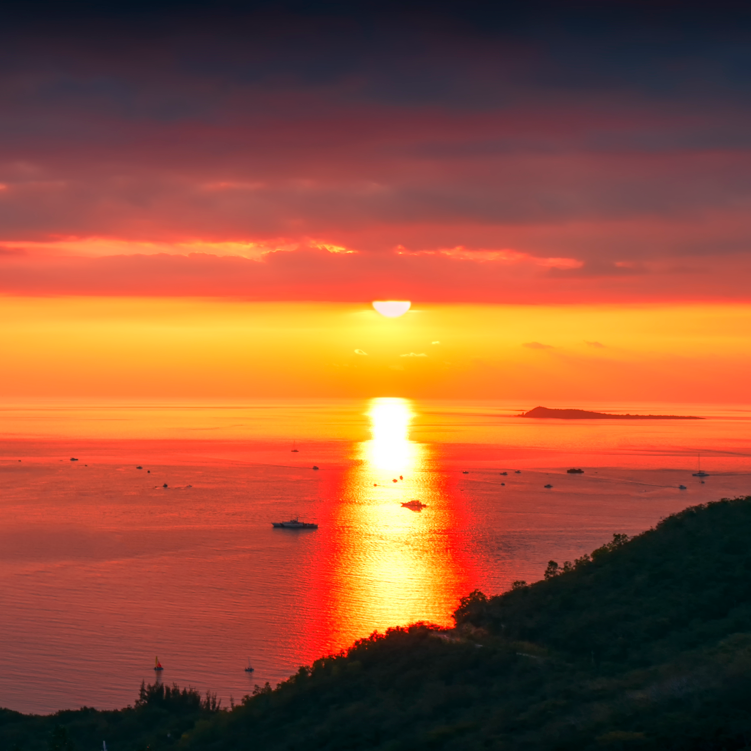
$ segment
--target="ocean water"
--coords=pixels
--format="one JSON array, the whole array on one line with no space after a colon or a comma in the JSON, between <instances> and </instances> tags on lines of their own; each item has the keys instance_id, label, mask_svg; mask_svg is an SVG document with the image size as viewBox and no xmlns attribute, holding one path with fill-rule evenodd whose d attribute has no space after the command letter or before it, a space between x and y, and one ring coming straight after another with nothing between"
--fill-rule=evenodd
<instances>
[{"instance_id":1,"label":"ocean water","mask_svg":"<svg viewBox=\"0 0 751 751\"><path fill-rule=\"evenodd\" d=\"M275 684L322 655L339 650L374 631L423 619L448 625L459 598L475 588L497 594L518 579L537 581L549 559L570 560L609 540L614 532L636 534L683 507L724 497L751 494L751 409L678 405L573 405L616 411L698 414L702 421L535 421L515 416L528 404L427 402L387 398L344 402L272 402L238 405L7 405L0 409L0 706L27 712L48 712L85 705L111 709L133 703L141 680L153 681L156 655L165 667L160 679L239 700L257 684ZM319 523L318 530L275 530L270 523L296 516ZM427 505L417 513L400 505L414 498ZM700 462L710 477L693 478ZM567 475L571 466L584 467L584 475Z\"/></svg>"}]
</instances>

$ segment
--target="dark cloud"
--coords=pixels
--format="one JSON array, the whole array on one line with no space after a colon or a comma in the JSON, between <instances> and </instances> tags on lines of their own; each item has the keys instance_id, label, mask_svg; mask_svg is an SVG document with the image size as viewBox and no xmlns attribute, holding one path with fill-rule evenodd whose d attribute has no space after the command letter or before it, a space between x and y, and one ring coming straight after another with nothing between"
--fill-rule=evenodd
<instances>
[{"instance_id":1,"label":"dark cloud","mask_svg":"<svg viewBox=\"0 0 751 751\"><path fill-rule=\"evenodd\" d=\"M746 93L751 70L751 5L720 2L708 14L705 3L635 2L548 3L244 3L224 2L10 3L0 31L0 243L79 238L155 241L248 242L280 238L304 248L316 242L338 245L367 254L383 254L383 264L425 269L425 276L440 284L442 261L423 258L393 260L394 247L413 253L459 247L472 251L512 250L533 257L575 259L577 268L549 265L544 286L563 296L598 278L651 298L658 282L695 273L697 258L713 266L712 294L735 294L736 281L729 276L751 249L751 107ZM266 264L289 275L280 288L302 289L292 261L307 269L307 255L298 254ZM178 279L195 288L187 266L180 259L171 262ZM105 267L81 261L86 278L103 277ZM432 296L455 295L446 279ZM694 282L678 281L674 286L693 296ZM336 275L349 263L338 260Z\"/></svg>"}]
</instances>

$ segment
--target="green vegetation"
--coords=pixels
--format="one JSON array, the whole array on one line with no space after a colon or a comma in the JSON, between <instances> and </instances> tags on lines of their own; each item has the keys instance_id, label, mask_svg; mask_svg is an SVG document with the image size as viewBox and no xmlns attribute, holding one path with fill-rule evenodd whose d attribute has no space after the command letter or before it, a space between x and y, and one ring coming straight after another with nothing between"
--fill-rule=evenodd
<instances>
[{"instance_id":1,"label":"green vegetation","mask_svg":"<svg viewBox=\"0 0 751 751\"><path fill-rule=\"evenodd\" d=\"M301 749L411 751L418 749L479 749L584 751L630 749L729 751L751 747L751 501L750 497L690 508L661 522L656 528L629 540L623 535L575 562L549 563L543 580L531 585L516 581L510 591L493 598L476 591L463 598L455 614L456 628L447 632L422 623L358 641L348 652L320 659L275 688L259 687L237 707L221 710L213 696L203 699L194 691L143 685L136 706L112 713L88 709L35 718L0 709L0 749L97 749L105 738L110 751L171 748L198 751Z\"/></svg>"}]
</instances>

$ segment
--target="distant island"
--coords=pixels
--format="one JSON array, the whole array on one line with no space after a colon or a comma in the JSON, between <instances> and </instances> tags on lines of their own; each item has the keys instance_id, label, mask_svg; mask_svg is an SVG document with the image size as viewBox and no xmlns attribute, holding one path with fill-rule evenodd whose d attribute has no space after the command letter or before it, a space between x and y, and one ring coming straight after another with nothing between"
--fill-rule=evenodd
<instances>
[{"instance_id":1,"label":"distant island","mask_svg":"<svg viewBox=\"0 0 751 751\"><path fill-rule=\"evenodd\" d=\"M643 415L621 414L613 414L577 409L555 409L539 406L529 411L519 415L524 418L577 420L590 419L648 420L700 420L705 418L693 416L667 415Z\"/></svg>"}]
</instances>

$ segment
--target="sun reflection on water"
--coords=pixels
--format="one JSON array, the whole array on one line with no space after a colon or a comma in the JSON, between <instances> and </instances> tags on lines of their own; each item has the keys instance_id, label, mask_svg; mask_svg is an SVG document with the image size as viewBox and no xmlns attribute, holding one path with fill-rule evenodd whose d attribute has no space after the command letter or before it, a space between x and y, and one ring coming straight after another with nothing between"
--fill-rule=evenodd
<instances>
[{"instance_id":1,"label":"sun reflection on water","mask_svg":"<svg viewBox=\"0 0 751 751\"><path fill-rule=\"evenodd\" d=\"M445 474L431 469L431 444L419 443L410 439L410 426L418 416L412 401L398 398L379 398L371 400L365 413L370 421L371 439L356 445L354 456L358 461L332 480L327 561L321 592L327 601L328 648L338 649L373 631L424 620L447 624L460 596L466 593L469 580L465 556L456 541L462 527L463 512L449 480ZM414 511L401 504L417 498L427 505L422 511Z\"/></svg>"},{"instance_id":2,"label":"sun reflection on water","mask_svg":"<svg viewBox=\"0 0 751 751\"><path fill-rule=\"evenodd\" d=\"M418 461L420 453L418 445L409 439L409 428L414 414L407 400L396 398L379 398L372 400L368 415L370 419L372 439L363 444L365 463L371 471L380 474L384 472L403 474L414 469Z\"/></svg>"}]
</instances>

